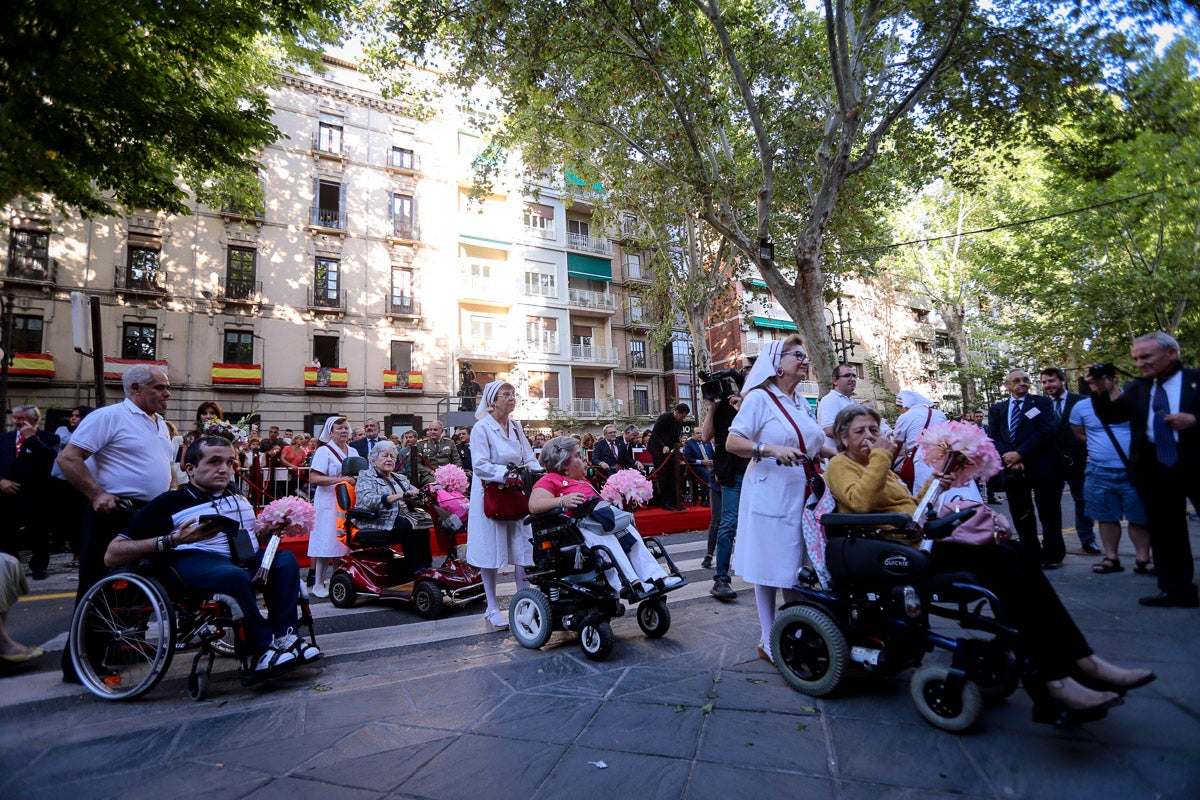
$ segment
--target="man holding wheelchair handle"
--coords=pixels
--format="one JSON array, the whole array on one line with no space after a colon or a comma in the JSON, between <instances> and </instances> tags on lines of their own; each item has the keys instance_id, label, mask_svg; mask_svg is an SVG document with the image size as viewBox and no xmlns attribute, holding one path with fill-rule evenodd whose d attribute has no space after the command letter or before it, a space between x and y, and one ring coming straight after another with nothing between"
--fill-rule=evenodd
<instances>
[{"instance_id":1,"label":"man holding wheelchair handle","mask_svg":"<svg viewBox=\"0 0 1200 800\"><path fill-rule=\"evenodd\" d=\"M237 456L227 439L206 435L190 445L184 456L184 468L191 480L185 487L163 493L135 514L128 527L111 542L105 554L105 564L111 568L147 559L171 565L186 586L232 597L241 609L246 642L256 655L254 675L263 675L279 669L313 661L321 656L319 648L297 636L297 596L300 584L298 564L290 551L277 550L262 588L270 619L263 619L257 603L252 576L261 564L263 552L259 547L272 535L270 528L258 533L259 541L251 544L248 531L255 512L244 498L228 488L236 468Z\"/></svg>"}]
</instances>

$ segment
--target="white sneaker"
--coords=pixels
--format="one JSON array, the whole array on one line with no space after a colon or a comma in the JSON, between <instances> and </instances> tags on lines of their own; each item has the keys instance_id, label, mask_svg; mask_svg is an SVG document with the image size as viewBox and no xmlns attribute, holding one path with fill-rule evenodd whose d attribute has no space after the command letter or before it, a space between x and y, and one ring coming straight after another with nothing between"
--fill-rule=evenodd
<instances>
[{"instance_id":1,"label":"white sneaker","mask_svg":"<svg viewBox=\"0 0 1200 800\"><path fill-rule=\"evenodd\" d=\"M272 647L277 650L285 650L295 654L302 663L308 663L317 659L322 655L321 651L313 644L307 642L302 638L298 636L289 628L287 633L275 638Z\"/></svg>"},{"instance_id":2,"label":"white sneaker","mask_svg":"<svg viewBox=\"0 0 1200 800\"><path fill-rule=\"evenodd\" d=\"M667 576L661 581L663 589L669 589L682 584L684 579L680 576Z\"/></svg>"},{"instance_id":3,"label":"white sneaker","mask_svg":"<svg viewBox=\"0 0 1200 800\"><path fill-rule=\"evenodd\" d=\"M255 672L268 672L289 665L296 661L297 656L293 651L287 650L281 650L271 647L262 654L255 668Z\"/></svg>"},{"instance_id":4,"label":"white sneaker","mask_svg":"<svg viewBox=\"0 0 1200 800\"><path fill-rule=\"evenodd\" d=\"M311 590L311 594L317 598L326 598L330 595L328 589L323 585L314 585Z\"/></svg>"}]
</instances>

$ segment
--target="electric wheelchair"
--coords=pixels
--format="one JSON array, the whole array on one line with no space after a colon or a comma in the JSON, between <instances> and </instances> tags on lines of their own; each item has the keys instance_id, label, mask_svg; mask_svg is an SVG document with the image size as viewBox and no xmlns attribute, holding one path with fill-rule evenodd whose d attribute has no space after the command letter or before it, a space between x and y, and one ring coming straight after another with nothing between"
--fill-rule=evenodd
<instances>
[{"instance_id":1,"label":"electric wheelchair","mask_svg":"<svg viewBox=\"0 0 1200 800\"><path fill-rule=\"evenodd\" d=\"M625 615L625 602L638 603L637 622L648 638L660 638L666 634L671 624L666 595L688 584L658 539L643 537L643 542L655 559L665 562L667 579L642 584L619 568L608 546L588 546L576 521L589 515L601 498L591 498L567 514L557 509L529 516L524 521L532 529L533 567L525 572L531 586L515 593L509 605L510 630L521 645L532 650L542 647L555 629L578 632L580 648L588 659L599 662L610 656L614 642L610 619ZM607 569L615 569L622 587L616 591L604 577Z\"/></svg>"},{"instance_id":2,"label":"electric wheelchair","mask_svg":"<svg viewBox=\"0 0 1200 800\"><path fill-rule=\"evenodd\" d=\"M909 691L922 717L935 726L953 732L965 731L978 720L985 702L1000 702L1016 689L1021 676L1033 677L1020 657L1018 634L997 596L968 573L935 573L928 553L883 535L906 530L919 537L911 517L903 514L826 514L820 519L827 535L826 564L833 582L830 590L820 588L811 566L802 568L796 588L803 598L783 607L772 626L770 644L775 664L786 682L800 693L824 697L837 689L851 665L888 678L915 667ZM927 523L923 534L928 541L944 537L976 511L968 509ZM985 636L947 636L930 628L931 617L950 620L963 631L979 631ZM951 666L922 666L923 656L937 648L951 654ZM1062 725L1070 721L1065 717L1043 720Z\"/></svg>"},{"instance_id":3,"label":"electric wheelchair","mask_svg":"<svg viewBox=\"0 0 1200 800\"><path fill-rule=\"evenodd\" d=\"M70 655L80 681L93 695L106 700L125 700L140 697L155 687L167 673L176 654L194 653L187 682L188 695L198 701L207 698L215 655L238 658L240 684L250 686L290 670L292 665L270 670L255 670L256 653L250 652L243 635L242 611L234 599L225 595L205 593L186 586L171 567L142 565L108 574L85 593L72 616L69 638ZM309 600L298 584L298 625L308 632L308 641L316 643Z\"/></svg>"}]
</instances>

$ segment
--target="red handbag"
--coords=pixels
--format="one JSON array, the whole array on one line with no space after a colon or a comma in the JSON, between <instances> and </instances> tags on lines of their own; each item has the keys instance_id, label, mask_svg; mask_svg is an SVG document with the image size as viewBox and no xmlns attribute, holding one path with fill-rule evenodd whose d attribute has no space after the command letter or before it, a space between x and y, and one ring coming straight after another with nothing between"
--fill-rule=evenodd
<instances>
[{"instance_id":1,"label":"red handbag","mask_svg":"<svg viewBox=\"0 0 1200 800\"><path fill-rule=\"evenodd\" d=\"M525 482L519 474L510 473L509 477L503 482L484 482L484 515L491 519L501 521L519 521L529 514L528 495L525 489Z\"/></svg>"}]
</instances>

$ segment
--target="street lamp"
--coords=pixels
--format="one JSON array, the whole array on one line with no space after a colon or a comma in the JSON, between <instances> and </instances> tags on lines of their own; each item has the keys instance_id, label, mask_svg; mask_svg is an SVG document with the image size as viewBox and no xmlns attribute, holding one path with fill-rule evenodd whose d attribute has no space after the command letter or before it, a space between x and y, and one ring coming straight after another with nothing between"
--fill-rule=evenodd
<instances>
[{"instance_id":1,"label":"street lamp","mask_svg":"<svg viewBox=\"0 0 1200 800\"><path fill-rule=\"evenodd\" d=\"M759 239L759 257L762 262L774 262L774 244L768 238L764 237Z\"/></svg>"}]
</instances>

